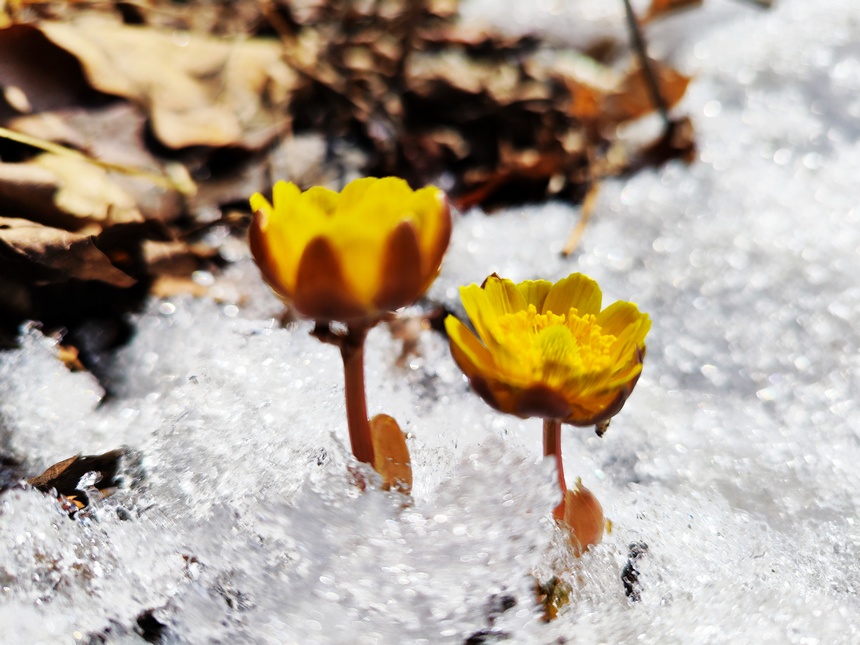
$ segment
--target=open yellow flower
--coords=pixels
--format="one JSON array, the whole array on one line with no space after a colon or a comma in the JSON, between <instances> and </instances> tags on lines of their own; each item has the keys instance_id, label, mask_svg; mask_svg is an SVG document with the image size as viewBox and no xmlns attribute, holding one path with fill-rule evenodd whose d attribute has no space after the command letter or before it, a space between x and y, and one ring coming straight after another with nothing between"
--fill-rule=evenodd
<instances>
[{"instance_id":1,"label":"open yellow flower","mask_svg":"<svg viewBox=\"0 0 860 645\"><path fill-rule=\"evenodd\" d=\"M251 208L255 213L249 232L252 253L266 281L280 296L291 301L302 315L321 322L371 320L386 312L412 303L424 293L437 275L451 232L450 212L444 192L433 186L414 191L401 178L361 178L350 183L339 193L320 187L315 187L303 192L294 184L281 181L273 187L273 205L259 193L250 197Z\"/></svg>"},{"instance_id":2,"label":"open yellow flower","mask_svg":"<svg viewBox=\"0 0 860 645\"><path fill-rule=\"evenodd\" d=\"M617 302L601 310L602 294L596 282L578 272L554 284L541 280L516 283L493 275L481 286L473 285L461 288L462 301L480 339L455 317L449 316L446 321L453 357L470 380L472 387L485 401L498 410L522 417L536 416L579 426L590 426L606 421L621 409L639 377L645 352L645 337L650 327L650 319L630 302Z\"/></svg>"}]
</instances>

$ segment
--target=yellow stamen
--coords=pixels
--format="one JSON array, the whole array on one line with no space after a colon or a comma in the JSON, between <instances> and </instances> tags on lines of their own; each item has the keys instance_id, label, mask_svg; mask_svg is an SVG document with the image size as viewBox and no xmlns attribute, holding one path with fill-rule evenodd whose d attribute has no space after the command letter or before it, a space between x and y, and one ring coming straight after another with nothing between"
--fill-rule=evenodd
<instances>
[{"instance_id":1,"label":"yellow stamen","mask_svg":"<svg viewBox=\"0 0 860 645\"><path fill-rule=\"evenodd\" d=\"M549 378L554 381L561 380L589 372L597 372L611 367L613 363L613 347L617 339L614 335L605 333L597 322L594 314L580 316L575 308L571 308L567 314L538 313L535 306L530 304L526 310L501 315L495 322L494 339L497 345L504 348L509 362L507 369L536 378Z\"/></svg>"}]
</instances>

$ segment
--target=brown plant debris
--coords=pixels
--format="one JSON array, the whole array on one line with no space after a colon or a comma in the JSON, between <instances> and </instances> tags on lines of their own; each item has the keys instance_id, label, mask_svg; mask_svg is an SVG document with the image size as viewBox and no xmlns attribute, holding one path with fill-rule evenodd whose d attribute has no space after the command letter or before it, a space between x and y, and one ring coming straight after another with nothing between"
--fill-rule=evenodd
<instances>
[{"instance_id":1,"label":"brown plant debris","mask_svg":"<svg viewBox=\"0 0 860 645\"><path fill-rule=\"evenodd\" d=\"M125 449L117 449L99 455L87 456L74 456L54 464L39 475L29 479L28 483L43 492L47 493L54 491L63 504L73 513L89 504L89 499L86 488L94 488L103 496L110 495L119 485L119 477L121 473L121 463L126 454ZM81 480L91 472L94 476L89 486L81 486Z\"/></svg>"},{"instance_id":2,"label":"brown plant debris","mask_svg":"<svg viewBox=\"0 0 860 645\"><path fill-rule=\"evenodd\" d=\"M652 78L646 86L640 61L624 42L603 50L627 53L615 59L596 58L531 36L515 37L459 20L457 0L191 0L181 3L153 0L86 2L19 0L0 4L0 330L11 336L23 318L47 319L45 288L74 282L78 290L111 288L144 296L153 283L164 293L201 292L188 277L196 269L215 270L222 263L216 242L206 250L206 231L220 225L239 233L247 222L223 216L228 211L247 208L248 194L268 190L277 178L338 187L356 175L393 173L417 185L433 182L447 189L461 208L558 197L579 203L604 176L622 175L673 158L691 158L694 137L688 121L674 119L656 141L628 142L618 135L624 127L654 112ZM650 62L664 105L672 109L684 95L689 79L668 65ZM653 0L645 21L697 3L693 0ZM68 325L61 311L52 311L52 324Z\"/></svg>"}]
</instances>

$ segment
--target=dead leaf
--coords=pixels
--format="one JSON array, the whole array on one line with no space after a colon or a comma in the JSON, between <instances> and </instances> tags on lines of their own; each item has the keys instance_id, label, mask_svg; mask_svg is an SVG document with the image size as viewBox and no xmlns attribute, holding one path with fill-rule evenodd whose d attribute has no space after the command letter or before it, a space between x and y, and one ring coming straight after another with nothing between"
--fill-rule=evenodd
<instances>
[{"instance_id":1,"label":"dead leaf","mask_svg":"<svg viewBox=\"0 0 860 645\"><path fill-rule=\"evenodd\" d=\"M94 280L121 287L129 287L137 282L134 278L114 266L105 254L96 245L94 236L66 231L18 218L0 217L0 275L7 273L15 277L29 276L34 283L60 282L73 278L81 280Z\"/></svg>"},{"instance_id":2,"label":"dead leaf","mask_svg":"<svg viewBox=\"0 0 860 645\"><path fill-rule=\"evenodd\" d=\"M150 289L152 296L156 298L170 298L181 295L188 295L196 297L201 297L209 294L209 287L202 285L190 278L182 276L163 275L157 277L153 282Z\"/></svg>"},{"instance_id":3,"label":"dead leaf","mask_svg":"<svg viewBox=\"0 0 860 645\"><path fill-rule=\"evenodd\" d=\"M111 183L129 196L138 210L146 219L173 220L180 214L182 207L181 194L193 195L197 189L183 177L173 178L171 165L156 157L145 145L145 115L132 104L122 101L103 107L75 107L43 112L10 118L7 123L10 129L36 139L72 148L109 173Z\"/></svg>"},{"instance_id":4,"label":"dead leaf","mask_svg":"<svg viewBox=\"0 0 860 645\"><path fill-rule=\"evenodd\" d=\"M701 6L704 0L652 0L652 1L643 19L643 23L658 18L659 18L683 9L687 9Z\"/></svg>"},{"instance_id":5,"label":"dead leaf","mask_svg":"<svg viewBox=\"0 0 860 645\"><path fill-rule=\"evenodd\" d=\"M195 145L261 147L274 138L283 126L283 116L279 116L272 108L280 105L282 115L288 98L299 82L297 74L282 62L282 47L277 41L262 39L219 39L195 34L124 25L102 16L90 15L70 23L42 22L37 26L50 41L74 55L80 62L89 83L99 91L133 100L150 114L154 134L167 146L177 149Z\"/></svg>"},{"instance_id":6,"label":"dead leaf","mask_svg":"<svg viewBox=\"0 0 860 645\"><path fill-rule=\"evenodd\" d=\"M613 128L618 125L636 119L653 112L657 109L651 99L643 70L637 65L621 77L607 70L603 70L599 75L585 78L568 70L562 77L570 92L571 100L569 107L570 114L584 122L593 124L600 129ZM669 108L674 107L683 96L690 81L690 78L661 63L651 61L652 70L657 78L663 99Z\"/></svg>"},{"instance_id":7,"label":"dead leaf","mask_svg":"<svg viewBox=\"0 0 860 645\"><path fill-rule=\"evenodd\" d=\"M45 493L54 490L60 498L66 498L74 503L75 508L69 508L72 514L89 503L87 493L79 487L80 480L89 473L97 474L92 486L107 496L118 484L117 478L120 472L121 462L126 455L126 449L117 449L99 455L87 456L74 456L54 464L39 475L28 480L29 484Z\"/></svg>"},{"instance_id":8,"label":"dead leaf","mask_svg":"<svg viewBox=\"0 0 860 645\"><path fill-rule=\"evenodd\" d=\"M396 361L396 365L401 368L405 368L411 356L420 356L419 344L421 332L431 328L427 315L397 315L386 321L390 332L393 338L402 342L401 351Z\"/></svg>"},{"instance_id":9,"label":"dead leaf","mask_svg":"<svg viewBox=\"0 0 860 645\"><path fill-rule=\"evenodd\" d=\"M80 65L74 57L50 41L36 28L30 25L13 24L0 29L0 86L8 92L8 88L14 88L27 107L27 112L49 111L81 104L89 101L95 94L87 82Z\"/></svg>"},{"instance_id":10,"label":"dead leaf","mask_svg":"<svg viewBox=\"0 0 860 645\"><path fill-rule=\"evenodd\" d=\"M143 218L132 197L118 186L102 168L89 163L85 160L51 154L42 154L27 163L0 163L0 207L8 213L26 214L35 221L74 230L81 230L90 225L96 226L96 232L106 225L117 223L140 222Z\"/></svg>"},{"instance_id":11,"label":"dead leaf","mask_svg":"<svg viewBox=\"0 0 860 645\"><path fill-rule=\"evenodd\" d=\"M603 108L607 116L619 123L635 119L652 112L656 109L649 94L644 71L638 65L627 74L617 91L607 96L603 104ZM670 109L676 105L684 95L691 79L666 65L655 61L650 61L650 66L657 80L661 95L666 105Z\"/></svg>"}]
</instances>

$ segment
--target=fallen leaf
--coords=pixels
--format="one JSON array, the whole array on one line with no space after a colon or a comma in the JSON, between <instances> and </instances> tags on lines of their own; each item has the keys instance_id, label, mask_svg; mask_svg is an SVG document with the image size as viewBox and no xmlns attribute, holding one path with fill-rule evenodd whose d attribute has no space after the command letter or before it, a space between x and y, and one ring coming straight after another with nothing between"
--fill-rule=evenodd
<instances>
[{"instance_id":1,"label":"fallen leaf","mask_svg":"<svg viewBox=\"0 0 860 645\"><path fill-rule=\"evenodd\" d=\"M78 61L71 55L53 43L33 25L12 24L0 29L0 88L14 88L26 103L27 112L40 112L78 105L89 101L95 93L88 84Z\"/></svg>"},{"instance_id":2,"label":"fallen leaf","mask_svg":"<svg viewBox=\"0 0 860 645\"><path fill-rule=\"evenodd\" d=\"M126 449L117 449L99 455L87 456L74 456L54 464L39 475L29 479L28 483L43 492L47 493L54 490L58 496L74 502L74 508L69 508L72 514L89 503L87 493L79 487L80 480L89 473L95 473L93 486L104 494L110 494L110 491L118 486L117 478L120 472L121 462L126 455Z\"/></svg>"},{"instance_id":3,"label":"fallen leaf","mask_svg":"<svg viewBox=\"0 0 860 645\"><path fill-rule=\"evenodd\" d=\"M644 72L641 66L637 66L628 72L617 91L608 95L603 104L603 109L608 117L619 123L635 119L654 111L656 108L649 93ZM676 105L684 95L691 79L666 65L655 61L650 61L650 66L655 76L662 97L666 105L670 109Z\"/></svg>"},{"instance_id":4,"label":"fallen leaf","mask_svg":"<svg viewBox=\"0 0 860 645\"><path fill-rule=\"evenodd\" d=\"M704 0L652 0L652 1L643 19L643 23L683 9L687 9L701 6Z\"/></svg>"},{"instance_id":5,"label":"fallen leaf","mask_svg":"<svg viewBox=\"0 0 860 645\"><path fill-rule=\"evenodd\" d=\"M265 39L220 39L187 32L165 31L122 24L101 15L88 15L70 23L42 22L37 27L51 41L78 58L90 85L99 91L129 99L143 107L151 117L154 134L171 149L196 145L261 147L273 139L283 126L283 110L290 95L299 83L298 75L282 61L282 45L276 41ZM273 107L281 107L280 114Z\"/></svg>"},{"instance_id":6,"label":"fallen leaf","mask_svg":"<svg viewBox=\"0 0 860 645\"><path fill-rule=\"evenodd\" d=\"M172 165L156 157L145 145L145 114L135 106L125 101L119 101L103 107L71 107L10 118L6 125L12 130L36 139L65 146L81 152L93 164L100 164L110 175L110 182L129 196L138 210L146 219L173 220L182 212L182 195L194 195L196 187L187 185L185 178L172 178ZM109 170L108 165L114 168L123 167L127 171ZM154 181L157 175L162 181Z\"/></svg>"},{"instance_id":7,"label":"fallen leaf","mask_svg":"<svg viewBox=\"0 0 860 645\"><path fill-rule=\"evenodd\" d=\"M74 278L81 280L94 280L121 287L129 287L137 282L134 278L114 266L105 254L95 243L95 236L66 231L18 218L0 217L0 275L7 273L18 278L28 275L35 284L62 281Z\"/></svg>"}]
</instances>

